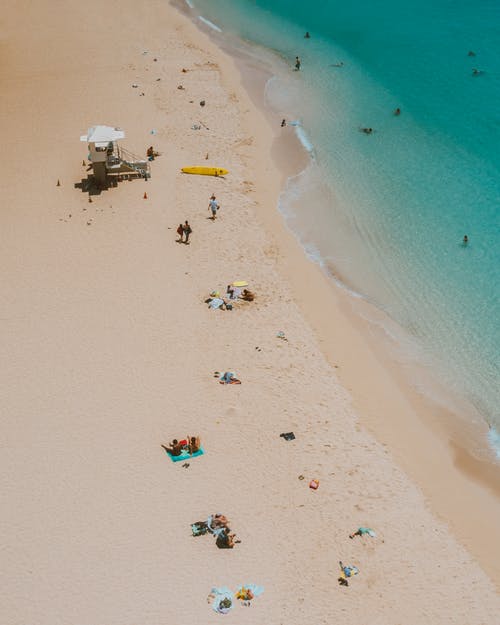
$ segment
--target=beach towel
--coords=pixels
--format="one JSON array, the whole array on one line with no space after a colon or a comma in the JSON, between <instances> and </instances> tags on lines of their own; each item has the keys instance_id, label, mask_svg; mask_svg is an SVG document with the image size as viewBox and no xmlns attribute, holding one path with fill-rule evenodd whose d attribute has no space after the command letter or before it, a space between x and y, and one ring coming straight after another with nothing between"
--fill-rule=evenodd
<instances>
[{"instance_id":1,"label":"beach towel","mask_svg":"<svg viewBox=\"0 0 500 625\"><path fill-rule=\"evenodd\" d=\"M208 303L209 308L214 309L218 309L222 304L223 306L224 302L221 298L216 298L218 297L214 298Z\"/></svg>"},{"instance_id":2,"label":"beach towel","mask_svg":"<svg viewBox=\"0 0 500 625\"><path fill-rule=\"evenodd\" d=\"M173 462L178 462L182 460L187 460L200 456L204 454L204 450L200 446L200 449L192 454L189 454L188 450L183 451L180 455L176 456L172 456L170 453L166 452L167 454Z\"/></svg>"},{"instance_id":3,"label":"beach towel","mask_svg":"<svg viewBox=\"0 0 500 625\"><path fill-rule=\"evenodd\" d=\"M203 522L197 522L192 524L191 525L192 535L196 537L196 536L205 535L209 530L208 526L207 528L207 523Z\"/></svg>"},{"instance_id":4,"label":"beach towel","mask_svg":"<svg viewBox=\"0 0 500 625\"><path fill-rule=\"evenodd\" d=\"M232 609L234 601L233 600L233 593L226 587L222 587L218 588L214 587L211 591L208 598L211 603L213 611L223 614L226 614ZM220 603L225 601L226 599L229 604L225 607Z\"/></svg>"},{"instance_id":5,"label":"beach towel","mask_svg":"<svg viewBox=\"0 0 500 625\"><path fill-rule=\"evenodd\" d=\"M373 538L376 538L376 534L371 528L359 527L357 531L360 536L367 535Z\"/></svg>"},{"instance_id":6,"label":"beach towel","mask_svg":"<svg viewBox=\"0 0 500 625\"><path fill-rule=\"evenodd\" d=\"M264 592L264 588L254 584L245 584L239 586L237 591L235 594L236 598L244 601L248 601L260 595ZM249 596L248 592L249 590L252 596Z\"/></svg>"}]
</instances>

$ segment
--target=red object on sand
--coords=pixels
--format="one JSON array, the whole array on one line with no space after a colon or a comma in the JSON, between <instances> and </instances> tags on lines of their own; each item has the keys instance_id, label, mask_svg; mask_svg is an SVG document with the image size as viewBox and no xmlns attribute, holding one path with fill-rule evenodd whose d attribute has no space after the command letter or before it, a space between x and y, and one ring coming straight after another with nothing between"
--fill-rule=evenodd
<instances>
[{"instance_id":1,"label":"red object on sand","mask_svg":"<svg viewBox=\"0 0 500 625\"><path fill-rule=\"evenodd\" d=\"M316 490L318 489L319 485L319 481L315 479L314 479L310 481L309 486L311 489Z\"/></svg>"}]
</instances>

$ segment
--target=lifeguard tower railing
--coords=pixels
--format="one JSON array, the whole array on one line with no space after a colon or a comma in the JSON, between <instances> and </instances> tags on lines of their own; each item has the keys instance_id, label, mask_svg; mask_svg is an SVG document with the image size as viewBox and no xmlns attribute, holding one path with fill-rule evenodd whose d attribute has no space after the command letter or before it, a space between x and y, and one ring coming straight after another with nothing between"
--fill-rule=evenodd
<instances>
[{"instance_id":1,"label":"lifeguard tower railing","mask_svg":"<svg viewBox=\"0 0 500 625\"><path fill-rule=\"evenodd\" d=\"M151 176L149 161L125 149L114 142L112 153L107 156L106 168L108 173L114 175L129 175L136 176L147 179Z\"/></svg>"}]
</instances>

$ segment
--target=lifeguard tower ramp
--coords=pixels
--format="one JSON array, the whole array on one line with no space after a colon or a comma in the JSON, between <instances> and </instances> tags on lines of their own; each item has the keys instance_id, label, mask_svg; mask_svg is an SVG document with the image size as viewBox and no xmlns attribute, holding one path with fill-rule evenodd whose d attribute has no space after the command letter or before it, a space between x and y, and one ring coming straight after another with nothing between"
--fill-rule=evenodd
<instances>
[{"instance_id":1,"label":"lifeguard tower ramp","mask_svg":"<svg viewBox=\"0 0 500 625\"><path fill-rule=\"evenodd\" d=\"M92 165L94 177L98 184L105 185L109 176L119 176L143 178L147 180L150 176L150 165L148 159L143 159L119 146L117 142L125 137L124 131L119 128L100 125L88 129L87 134L80 137L80 141L88 143L89 154L88 159Z\"/></svg>"}]
</instances>

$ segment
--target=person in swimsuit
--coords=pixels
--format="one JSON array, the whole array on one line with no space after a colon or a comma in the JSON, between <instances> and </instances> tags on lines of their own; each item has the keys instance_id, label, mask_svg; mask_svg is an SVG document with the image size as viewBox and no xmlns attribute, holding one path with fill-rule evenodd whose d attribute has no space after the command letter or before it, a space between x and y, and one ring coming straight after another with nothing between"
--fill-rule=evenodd
<instances>
[{"instance_id":1,"label":"person in swimsuit","mask_svg":"<svg viewBox=\"0 0 500 625\"><path fill-rule=\"evenodd\" d=\"M170 447L168 447L162 444L161 446L165 449L166 452L173 456L177 456L181 455L182 451L182 446L177 439L173 439L173 440Z\"/></svg>"},{"instance_id":2,"label":"person in swimsuit","mask_svg":"<svg viewBox=\"0 0 500 625\"><path fill-rule=\"evenodd\" d=\"M298 56L296 56L295 65L295 70L298 71L299 71L301 66L301 62Z\"/></svg>"},{"instance_id":3,"label":"person in swimsuit","mask_svg":"<svg viewBox=\"0 0 500 625\"><path fill-rule=\"evenodd\" d=\"M181 222L178 227L176 231L179 236L178 242L183 242L183 236L184 234L183 225Z\"/></svg>"},{"instance_id":4,"label":"person in swimsuit","mask_svg":"<svg viewBox=\"0 0 500 625\"><path fill-rule=\"evenodd\" d=\"M186 220L184 225L182 226L185 237L184 243L187 244L189 244L189 237L192 232L191 226L189 224L187 220Z\"/></svg>"},{"instance_id":5,"label":"person in swimsuit","mask_svg":"<svg viewBox=\"0 0 500 625\"><path fill-rule=\"evenodd\" d=\"M200 437L197 437L191 436L191 438L188 434L187 439L189 443L188 442L189 453L192 454L196 453L200 448L201 446L200 441Z\"/></svg>"},{"instance_id":6,"label":"person in swimsuit","mask_svg":"<svg viewBox=\"0 0 500 625\"><path fill-rule=\"evenodd\" d=\"M217 534L216 543L217 547L222 549L227 548L233 548L235 543L235 534L231 532L229 527L225 526L221 532Z\"/></svg>"}]
</instances>

